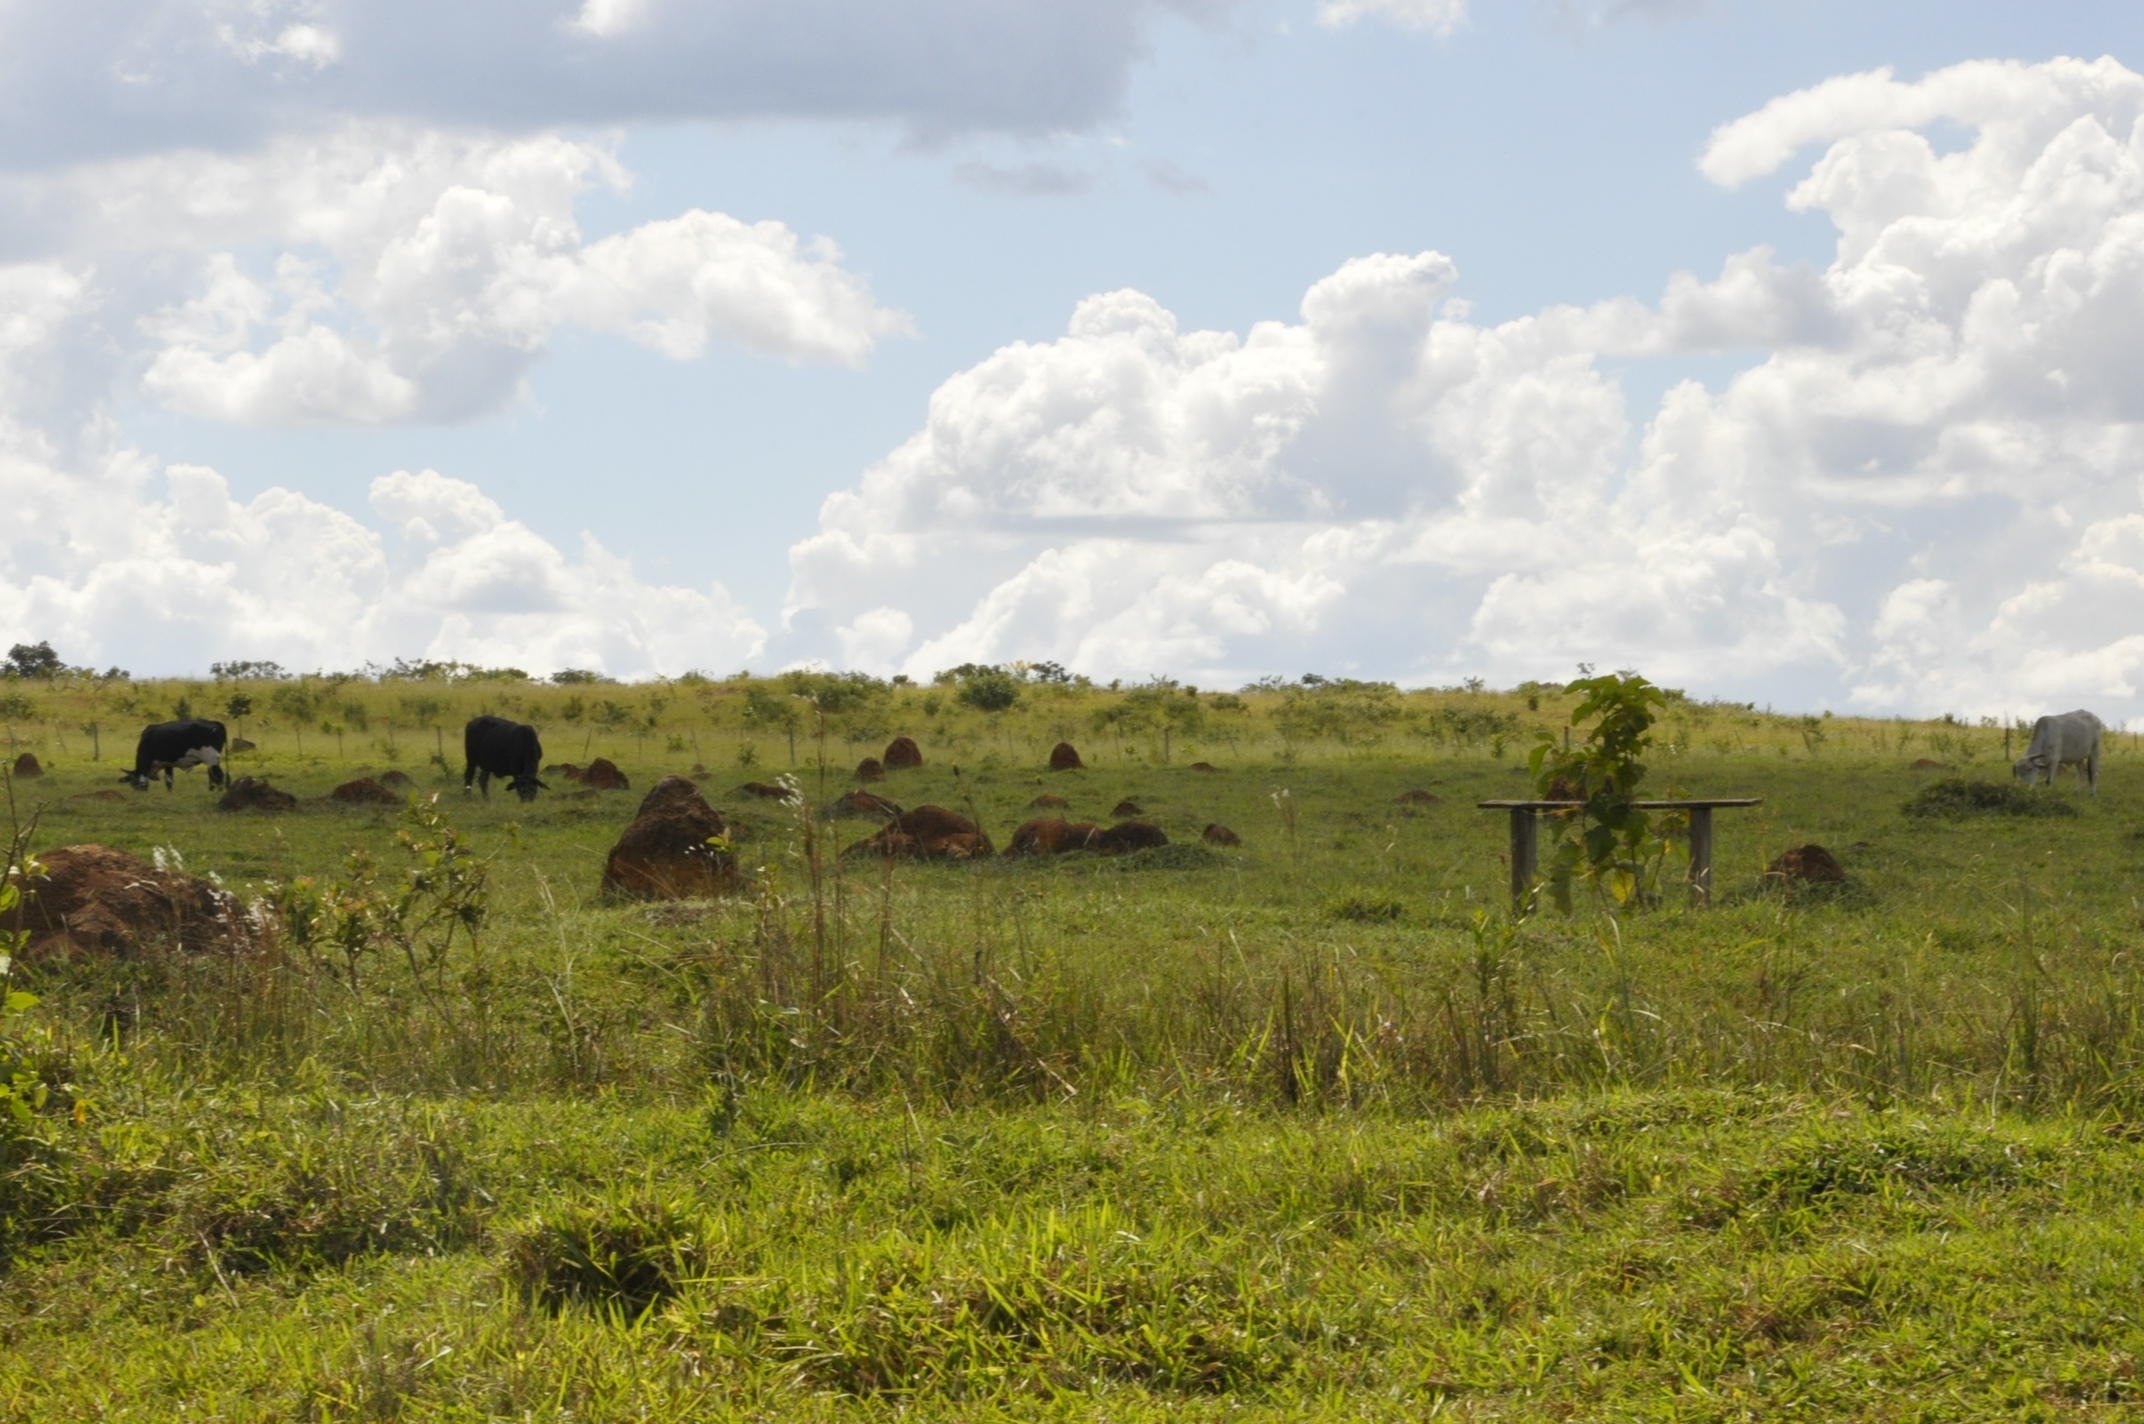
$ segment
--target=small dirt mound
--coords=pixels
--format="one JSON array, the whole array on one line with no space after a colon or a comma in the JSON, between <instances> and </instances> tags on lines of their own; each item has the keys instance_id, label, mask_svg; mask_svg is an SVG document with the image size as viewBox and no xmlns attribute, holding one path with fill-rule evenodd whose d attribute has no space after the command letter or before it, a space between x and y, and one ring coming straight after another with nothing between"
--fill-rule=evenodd
<instances>
[{"instance_id":1,"label":"small dirt mound","mask_svg":"<svg viewBox=\"0 0 2144 1424\"><path fill-rule=\"evenodd\" d=\"M791 789L778 784L753 781L744 784L738 788L739 793L762 799L779 800L788 800L792 795Z\"/></svg>"},{"instance_id":2,"label":"small dirt mound","mask_svg":"<svg viewBox=\"0 0 2144 1424\"><path fill-rule=\"evenodd\" d=\"M60 847L41 856L47 875L25 885L21 924L30 936L26 954L33 958L68 958L92 955L128 958L170 947L191 953L248 947L252 941L251 928L236 898L204 879L157 867L140 856L98 845Z\"/></svg>"},{"instance_id":3,"label":"small dirt mound","mask_svg":"<svg viewBox=\"0 0 2144 1424\"><path fill-rule=\"evenodd\" d=\"M1065 809L1069 804L1065 797L1052 793L1043 793L1032 799L1028 804L1029 809Z\"/></svg>"},{"instance_id":4,"label":"small dirt mound","mask_svg":"<svg viewBox=\"0 0 2144 1424\"><path fill-rule=\"evenodd\" d=\"M1095 839L1095 848L1105 855L1122 854L1169 845L1167 835L1157 826L1145 821L1129 820L1120 822L1100 832Z\"/></svg>"},{"instance_id":5,"label":"small dirt mound","mask_svg":"<svg viewBox=\"0 0 2144 1424\"><path fill-rule=\"evenodd\" d=\"M241 737L231 739L226 749L227 753L233 754L251 752L257 749L256 744L250 740Z\"/></svg>"},{"instance_id":6,"label":"small dirt mound","mask_svg":"<svg viewBox=\"0 0 2144 1424\"><path fill-rule=\"evenodd\" d=\"M1026 822L1016 829L1004 854L1008 857L1057 854L1094 849L1100 829L1092 823L1067 821L1060 818L1038 818Z\"/></svg>"},{"instance_id":7,"label":"small dirt mound","mask_svg":"<svg viewBox=\"0 0 2144 1424\"><path fill-rule=\"evenodd\" d=\"M630 785L629 780L616 765L606 758L597 757L575 778L584 785L599 790L628 790Z\"/></svg>"},{"instance_id":8,"label":"small dirt mound","mask_svg":"<svg viewBox=\"0 0 2144 1424\"><path fill-rule=\"evenodd\" d=\"M898 804L869 792L857 788L836 799L828 808L828 817L885 820L897 817L903 812Z\"/></svg>"},{"instance_id":9,"label":"small dirt mound","mask_svg":"<svg viewBox=\"0 0 2144 1424\"><path fill-rule=\"evenodd\" d=\"M1143 808L1133 800L1126 798L1118 802L1110 812L1111 816L1121 819L1143 816L1145 814Z\"/></svg>"},{"instance_id":10,"label":"small dirt mound","mask_svg":"<svg viewBox=\"0 0 2144 1424\"><path fill-rule=\"evenodd\" d=\"M1432 806L1441 804L1443 797L1424 789L1416 788L1400 793L1395 799L1395 804L1403 806Z\"/></svg>"},{"instance_id":11,"label":"small dirt mound","mask_svg":"<svg viewBox=\"0 0 2144 1424\"><path fill-rule=\"evenodd\" d=\"M1765 872L1766 879L1788 884L1818 883L1839 884L1846 880L1845 872L1832 853L1820 845L1812 843L1788 849L1768 866Z\"/></svg>"},{"instance_id":12,"label":"small dirt mound","mask_svg":"<svg viewBox=\"0 0 2144 1424\"><path fill-rule=\"evenodd\" d=\"M44 769L34 754L26 751L18 756L13 765L12 774L15 779L32 779L40 777L44 774Z\"/></svg>"},{"instance_id":13,"label":"small dirt mound","mask_svg":"<svg viewBox=\"0 0 2144 1424\"><path fill-rule=\"evenodd\" d=\"M401 805L403 798L380 782L371 778L359 778L337 786L329 795L335 801L348 804L375 805Z\"/></svg>"},{"instance_id":14,"label":"small dirt mound","mask_svg":"<svg viewBox=\"0 0 2144 1424\"><path fill-rule=\"evenodd\" d=\"M81 798L101 802L123 802L129 799L126 793L114 790L105 789L82 794Z\"/></svg>"},{"instance_id":15,"label":"small dirt mound","mask_svg":"<svg viewBox=\"0 0 2144 1424\"><path fill-rule=\"evenodd\" d=\"M1052 748L1049 757L1049 770L1056 772L1083 769L1084 764L1078 752L1069 742L1061 741Z\"/></svg>"},{"instance_id":16,"label":"small dirt mound","mask_svg":"<svg viewBox=\"0 0 2144 1424\"><path fill-rule=\"evenodd\" d=\"M1190 764L1189 770L1202 773L1216 773L1220 770L1211 763L1203 761L1197 761Z\"/></svg>"},{"instance_id":17,"label":"small dirt mound","mask_svg":"<svg viewBox=\"0 0 2144 1424\"><path fill-rule=\"evenodd\" d=\"M927 803L900 814L877 834L850 847L845 854L870 854L928 859L968 859L992 855L994 849L987 835L973 822L945 808Z\"/></svg>"},{"instance_id":18,"label":"small dirt mound","mask_svg":"<svg viewBox=\"0 0 2144 1424\"><path fill-rule=\"evenodd\" d=\"M1952 769L1949 764L1933 758L1923 757L1916 759L1910 764L1910 768L1917 771L1948 771Z\"/></svg>"},{"instance_id":19,"label":"small dirt mound","mask_svg":"<svg viewBox=\"0 0 2144 1424\"><path fill-rule=\"evenodd\" d=\"M243 776L233 780L217 803L218 809L227 811L244 810L255 810L280 813L293 809L297 803L294 795L271 786L265 779L248 776Z\"/></svg>"},{"instance_id":20,"label":"small dirt mound","mask_svg":"<svg viewBox=\"0 0 2144 1424\"><path fill-rule=\"evenodd\" d=\"M2036 792L2017 785L1955 779L1947 779L1930 784L1904 804L1906 815L1952 819L1981 815L2042 816L2076 816L2076 805L2050 791Z\"/></svg>"},{"instance_id":21,"label":"small dirt mound","mask_svg":"<svg viewBox=\"0 0 2144 1424\"><path fill-rule=\"evenodd\" d=\"M924 764L922 754L918 745L912 738L902 735L895 738L889 743L881 758L884 768L889 771L920 768Z\"/></svg>"},{"instance_id":22,"label":"small dirt mound","mask_svg":"<svg viewBox=\"0 0 2144 1424\"><path fill-rule=\"evenodd\" d=\"M1242 844L1240 836L1231 829L1219 823L1209 823L1202 832L1202 839L1205 844L1226 847L1237 847Z\"/></svg>"},{"instance_id":23,"label":"small dirt mound","mask_svg":"<svg viewBox=\"0 0 2144 1424\"><path fill-rule=\"evenodd\" d=\"M872 757L865 757L858 764L855 774L857 781L864 783L872 783L883 781L886 776L886 768L879 759Z\"/></svg>"},{"instance_id":24,"label":"small dirt mound","mask_svg":"<svg viewBox=\"0 0 2144 1424\"><path fill-rule=\"evenodd\" d=\"M673 775L662 778L644 797L633 819L609 853L600 888L605 897L659 900L714 897L736 890L742 883L734 857L726 848L727 825L689 779Z\"/></svg>"},{"instance_id":25,"label":"small dirt mound","mask_svg":"<svg viewBox=\"0 0 2144 1424\"><path fill-rule=\"evenodd\" d=\"M405 793L412 789L414 782L407 774L397 769L391 769L377 777L378 784L390 790L399 793Z\"/></svg>"}]
</instances>

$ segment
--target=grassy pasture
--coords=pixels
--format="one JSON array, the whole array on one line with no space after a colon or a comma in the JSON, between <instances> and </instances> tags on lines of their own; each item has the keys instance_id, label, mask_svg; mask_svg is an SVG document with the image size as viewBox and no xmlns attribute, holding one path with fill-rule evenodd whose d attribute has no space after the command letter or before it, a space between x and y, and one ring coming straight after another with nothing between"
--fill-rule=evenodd
<instances>
[{"instance_id":1,"label":"grassy pasture","mask_svg":"<svg viewBox=\"0 0 2144 1424\"><path fill-rule=\"evenodd\" d=\"M2002 728L1773 717L1732 706L1672 706L1649 786L1766 800L1717 817L1715 908L1509 919L1501 820L1473 802L1523 792L1523 748L1559 715L1554 694L1428 693L1323 722L1275 691L1171 722L1099 689L1033 689L1013 712L987 717L935 689L896 689L798 735L796 776L815 800L893 731L913 731L931 761L878 789L971 812L1001 844L1044 790L1096 821L1130 796L1176 843L1138 857L893 868L839 857L867 823L823 823L732 788L789 769L789 728L745 718L742 686L403 688L352 681L293 723L249 726L252 769L302 797L288 816L215 813L200 780L102 802L120 767L109 689L55 688L17 731L52 770L14 789L42 848L88 840L182 860L248 894L343 881L354 849L403 874L405 815L321 799L358 770L407 769L489 873L482 933L441 962L279 945L255 957L26 970L43 1003L12 1025L55 1090L36 1120L0 1130L0 1418L1334 1418L2117 1418L2137 1406L2144 981L2136 963L2144 803L2125 736L2076 816L1912 818L1901 807L1941 772L2002 778ZM655 776L701 763L757 887L725 903L618 907L595 896L604 853ZM635 779L633 792L463 800L449 722L480 709L538 719L552 761L610 755ZM1812 840L1837 853L1852 883L1785 894L1759 880L1773 855ZM134 712L217 712L222 687L136 687ZM1078 743L1091 769L1054 777L1037 769L1060 735ZM1199 845L1208 820L1240 832L1240 851Z\"/></svg>"}]
</instances>

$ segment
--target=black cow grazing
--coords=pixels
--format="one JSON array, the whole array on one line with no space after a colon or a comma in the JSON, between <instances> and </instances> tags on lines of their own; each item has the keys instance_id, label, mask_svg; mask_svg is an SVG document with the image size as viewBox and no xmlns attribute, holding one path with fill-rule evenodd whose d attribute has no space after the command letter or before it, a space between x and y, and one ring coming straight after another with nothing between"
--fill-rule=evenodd
<instances>
[{"instance_id":1,"label":"black cow grazing","mask_svg":"<svg viewBox=\"0 0 2144 1424\"><path fill-rule=\"evenodd\" d=\"M473 780L486 798L492 776L508 779L509 787L525 801L533 800L539 789L550 789L538 776L543 751L534 727L487 714L470 720L465 729L465 793Z\"/></svg>"},{"instance_id":2,"label":"black cow grazing","mask_svg":"<svg viewBox=\"0 0 2144 1424\"><path fill-rule=\"evenodd\" d=\"M122 773L120 778L138 790L147 790L157 773L161 773L168 791L173 789L173 771L206 764L210 788L221 788L227 780L222 764L227 743L226 727L221 722L205 719L186 719L146 726L138 740L134 769Z\"/></svg>"}]
</instances>

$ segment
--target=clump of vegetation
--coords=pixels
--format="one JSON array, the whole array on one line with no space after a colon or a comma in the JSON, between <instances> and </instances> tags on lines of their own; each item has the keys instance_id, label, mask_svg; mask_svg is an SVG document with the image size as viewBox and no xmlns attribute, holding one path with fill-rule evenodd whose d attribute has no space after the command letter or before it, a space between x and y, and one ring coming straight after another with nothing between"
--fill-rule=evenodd
<instances>
[{"instance_id":1,"label":"clump of vegetation","mask_svg":"<svg viewBox=\"0 0 2144 1424\"><path fill-rule=\"evenodd\" d=\"M1952 819L1988 815L2021 816L2074 816L2078 812L2071 801L2046 793L2037 793L2020 785L1952 778L1930 784L1903 806L1907 815Z\"/></svg>"},{"instance_id":2,"label":"clump of vegetation","mask_svg":"<svg viewBox=\"0 0 2144 1424\"><path fill-rule=\"evenodd\" d=\"M1400 900L1390 897L1360 894L1348 894L1328 899L1325 908L1329 917L1355 923L1391 923L1402 918L1406 909Z\"/></svg>"},{"instance_id":3,"label":"clump of vegetation","mask_svg":"<svg viewBox=\"0 0 2144 1424\"><path fill-rule=\"evenodd\" d=\"M636 1321L709 1273L713 1253L707 1224L682 1200L628 1192L597 1201L572 1203L518 1224L506 1232L506 1273L525 1299L554 1310L581 1304Z\"/></svg>"}]
</instances>

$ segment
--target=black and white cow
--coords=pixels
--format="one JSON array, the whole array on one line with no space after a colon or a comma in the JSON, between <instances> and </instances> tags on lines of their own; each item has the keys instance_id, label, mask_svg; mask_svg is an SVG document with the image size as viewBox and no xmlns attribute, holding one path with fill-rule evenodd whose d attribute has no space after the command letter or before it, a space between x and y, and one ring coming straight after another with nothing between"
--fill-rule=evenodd
<instances>
[{"instance_id":1,"label":"black and white cow","mask_svg":"<svg viewBox=\"0 0 2144 1424\"><path fill-rule=\"evenodd\" d=\"M173 771L206 764L210 788L221 788L227 780L222 764L227 743L226 727L221 722L205 719L186 719L150 725L140 735L133 770L121 773L121 779L139 790L146 790L160 772L169 791L173 788Z\"/></svg>"},{"instance_id":2,"label":"black and white cow","mask_svg":"<svg viewBox=\"0 0 2144 1424\"><path fill-rule=\"evenodd\" d=\"M2052 786L2057 771L2064 766L2075 766L2078 776L2096 795L2103 725L2090 711L2080 709L2062 714L2042 716L2035 721L2026 754L2012 765L2015 777L2029 785L2043 781Z\"/></svg>"},{"instance_id":3,"label":"black and white cow","mask_svg":"<svg viewBox=\"0 0 2144 1424\"><path fill-rule=\"evenodd\" d=\"M470 720L465 729L465 757L464 788L466 793L473 780L486 798L492 776L508 780L510 788L525 801L533 800L539 789L549 789L538 777L543 750L534 727L487 714Z\"/></svg>"}]
</instances>

